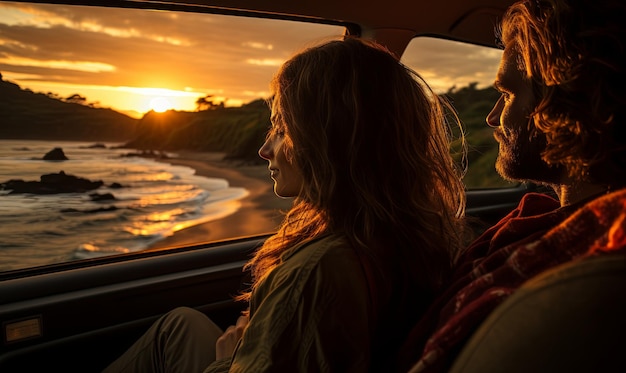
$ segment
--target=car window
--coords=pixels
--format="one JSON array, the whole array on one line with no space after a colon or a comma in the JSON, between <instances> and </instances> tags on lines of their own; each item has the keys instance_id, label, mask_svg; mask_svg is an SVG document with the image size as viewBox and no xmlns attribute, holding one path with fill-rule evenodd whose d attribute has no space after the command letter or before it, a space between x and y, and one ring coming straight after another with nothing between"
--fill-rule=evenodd
<instances>
[{"instance_id":1,"label":"car window","mask_svg":"<svg viewBox=\"0 0 626 373\"><path fill-rule=\"evenodd\" d=\"M498 49L430 37L415 37L409 44L402 57L402 62L420 74L438 94L446 96L456 110L464 128L468 145L467 170L464 180L468 189L503 188L517 185L501 178L494 167L499 147L493 137L493 129L487 126L485 119L499 96L498 92L492 87L502 52Z\"/></svg>"},{"instance_id":2,"label":"car window","mask_svg":"<svg viewBox=\"0 0 626 373\"><path fill-rule=\"evenodd\" d=\"M267 104L269 82L278 67L296 51L317 40L343 36L345 26L211 14L1 2L0 7L0 110L3 114L0 132L0 272L117 254L270 233L274 231L291 201L274 196L267 166L256 154L270 122Z\"/></svg>"},{"instance_id":3,"label":"car window","mask_svg":"<svg viewBox=\"0 0 626 373\"><path fill-rule=\"evenodd\" d=\"M275 197L265 163L256 155L269 125L268 84L277 68L293 53L317 41L344 35L346 26L226 15L102 7L0 2L0 110L3 114L0 138L0 273L59 263L264 234L274 232L292 201ZM469 188L509 187L493 169L497 147L484 120L496 96L489 88L501 53L497 50L430 38L414 38L402 60L421 74L438 93L449 95L465 125L470 146L469 171L465 180Z\"/></svg>"}]
</instances>

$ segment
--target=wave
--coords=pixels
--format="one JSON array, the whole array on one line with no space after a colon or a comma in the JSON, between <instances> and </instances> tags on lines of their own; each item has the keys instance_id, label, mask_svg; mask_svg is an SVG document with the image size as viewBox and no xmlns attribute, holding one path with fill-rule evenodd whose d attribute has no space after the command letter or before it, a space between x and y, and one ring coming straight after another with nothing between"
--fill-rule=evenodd
<instances>
[{"instance_id":1,"label":"wave","mask_svg":"<svg viewBox=\"0 0 626 373\"><path fill-rule=\"evenodd\" d=\"M81 259L143 250L182 229L225 217L237 211L241 205L240 200L249 194L244 188L230 186L228 180L195 175L195 170L186 166L173 165L139 157L119 157L125 150L114 149L109 145L105 148L87 148L85 143L54 143L54 147L61 146L70 160L61 162L48 162L28 159L43 154L53 147L49 142L0 140L0 183L11 179L38 180L42 174L57 173L62 170L67 174L104 182L104 186L92 192L99 195L112 194L101 200L94 200L90 193L72 193L53 195L9 195L0 192L0 221L3 233L3 241L0 245L0 262L15 264L20 260L14 256L24 254L23 262L31 266L38 260L44 265L63 256L73 259Z\"/></svg>"}]
</instances>

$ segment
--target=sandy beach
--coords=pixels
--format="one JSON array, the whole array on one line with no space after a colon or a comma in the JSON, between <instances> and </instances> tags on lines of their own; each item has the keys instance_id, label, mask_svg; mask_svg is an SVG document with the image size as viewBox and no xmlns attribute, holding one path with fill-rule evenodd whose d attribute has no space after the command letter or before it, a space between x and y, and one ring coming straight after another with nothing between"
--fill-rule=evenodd
<instances>
[{"instance_id":1,"label":"sandy beach","mask_svg":"<svg viewBox=\"0 0 626 373\"><path fill-rule=\"evenodd\" d=\"M197 170L195 175L227 179L231 187L242 187L248 190L249 195L238 201L241 205L236 212L223 218L180 230L173 235L153 245L150 249L155 249L195 244L257 234L271 233L275 231L283 217L282 211L288 210L291 206L292 200L279 198L273 192L273 183L266 165L239 165L235 162L223 161L223 154L217 153L187 152L179 152L176 158L165 159L160 161L176 165L183 165Z\"/></svg>"}]
</instances>

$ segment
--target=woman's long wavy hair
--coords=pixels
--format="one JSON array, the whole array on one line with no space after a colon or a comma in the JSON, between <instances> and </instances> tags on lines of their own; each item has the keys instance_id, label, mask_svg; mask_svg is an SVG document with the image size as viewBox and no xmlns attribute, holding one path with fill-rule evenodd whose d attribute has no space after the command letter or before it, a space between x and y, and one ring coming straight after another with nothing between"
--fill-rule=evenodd
<instances>
[{"instance_id":1,"label":"woman's long wavy hair","mask_svg":"<svg viewBox=\"0 0 626 373\"><path fill-rule=\"evenodd\" d=\"M248 264L253 274L253 289L281 260L281 253L299 243L328 232L343 235L362 256L371 258L382 285L390 285L389 273L399 277L412 289L419 288L433 291L439 287L450 269L452 258L462 245L463 220L465 197L461 176L462 170L450 155L451 132L445 117L457 119L453 111L445 111L441 100L416 73L403 65L388 51L375 43L348 37L310 48L296 55L284 64L271 83L274 128L278 127L284 134L287 157L301 171L304 182L300 193L276 234L268 239ZM241 298L250 298L248 293Z\"/></svg>"},{"instance_id":2,"label":"woman's long wavy hair","mask_svg":"<svg viewBox=\"0 0 626 373\"><path fill-rule=\"evenodd\" d=\"M531 116L537 129L546 134L547 144L543 157L548 164L564 166L569 176L575 179L613 185L625 185L626 155L626 125L625 121L626 96L626 2L622 0L523 0L511 6L506 13L501 24L500 37L503 45L516 48L520 56L519 65L532 82L535 95L538 99L537 106Z\"/></svg>"}]
</instances>

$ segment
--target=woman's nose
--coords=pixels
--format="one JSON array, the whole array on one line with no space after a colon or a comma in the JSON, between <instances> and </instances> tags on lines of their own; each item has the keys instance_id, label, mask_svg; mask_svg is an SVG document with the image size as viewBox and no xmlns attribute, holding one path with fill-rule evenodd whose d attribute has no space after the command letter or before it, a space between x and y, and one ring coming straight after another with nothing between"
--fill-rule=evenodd
<instances>
[{"instance_id":1,"label":"woman's nose","mask_svg":"<svg viewBox=\"0 0 626 373\"><path fill-rule=\"evenodd\" d=\"M487 124L491 127L499 127L500 125L500 118L503 107L504 101L502 97L500 97L492 109L487 116L486 119Z\"/></svg>"},{"instance_id":2,"label":"woman's nose","mask_svg":"<svg viewBox=\"0 0 626 373\"><path fill-rule=\"evenodd\" d=\"M258 153L260 157L266 160L269 160L271 156L271 148L269 142L269 140L266 140L259 150Z\"/></svg>"}]
</instances>

